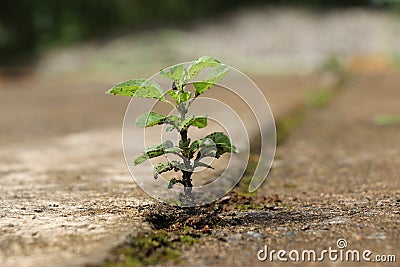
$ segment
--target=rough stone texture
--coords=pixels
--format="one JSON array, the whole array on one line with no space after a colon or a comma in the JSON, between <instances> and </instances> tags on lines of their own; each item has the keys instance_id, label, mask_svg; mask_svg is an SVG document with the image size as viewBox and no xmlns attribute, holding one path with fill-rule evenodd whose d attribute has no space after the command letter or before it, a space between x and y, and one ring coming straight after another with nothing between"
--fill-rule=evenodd
<instances>
[{"instance_id":1,"label":"rough stone texture","mask_svg":"<svg viewBox=\"0 0 400 267\"><path fill-rule=\"evenodd\" d=\"M318 253L323 249L337 249L336 241L343 237L347 242L347 249L372 250L373 256L385 254L396 255L397 262L399 257L400 187L399 181L400 173L400 145L399 124L384 126L375 125L372 118L377 114L400 114L398 85L400 81L398 72L377 75L356 75L351 78L346 86L334 97L329 105L309 112L304 123L294 131L285 144L279 147L271 174L258 193L266 195L278 194L282 202L272 211L254 211L250 213L237 213L236 217L241 218L241 224L216 230L203 243L185 252L187 262L183 266L199 265L220 266L258 266L287 264L276 260L263 262L257 261L257 252L267 244L269 250L276 249L295 250L314 249ZM332 266L333 263L326 258L324 262L319 262L317 266ZM355 262L339 262L340 265L353 266ZM248 234L249 231L259 233L258 238ZM304 263L300 265L315 266L313 262ZM384 266L398 266L392 262Z\"/></svg>"},{"instance_id":2,"label":"rough stone texture","mask_svg":"<svg viewBox=\"0 0 400 267\"><path fill-rule=\"evenodd\" d=\"M23 79L18 81L1 83L0 122L4 127L0 136L1 147L0 152L0 260L3 266L69 266L101 261L106 255L109 249L119 243L125 237L147 227L138 215L138 207L154 201L141 191L129 175L123 157L121 143L121 125L127 99L107 96L102 93L108 84L88 84L66 81L60 86L57 81L34 79ZM286 114L303 102L308 88L322 82L317 76L292 76L290 77L271 77L255 79L264 90L275 114L279 116Z\"/></svg>"},{"instance_id":3,"label":"rough stone texture","mask_svg":"<svg viewBox=\"0 0 400 267\"><path fill-rule=\"evenodd\" d=\"M12 79L0 76L0 225L0 263L5 266L71 266L102 260L110 249L125 237L147 227L138 216L138 206L153 201L132 182L123 160L120 133L122 118L128 99L104 96L102 92L117 81L153 71L171 64L205 54L216 56L225 62L248 72L268 73L293 71L309 72L331 55L350 57L366 54L367 59L356 60L352 67L364 69L367 63L375 69L377 61L368 59L369 54L391 54L400 52L398 21L382 12L358 9L321 14L287 9L250 11L182 31L160 30L111 40L101 44L88 44L50 53L40 61L33 77ZM372 124L371 116L377 113L399 113L398 77L398 73L376 76L356 76L329 106L309 113L306 122L278 151L273 170L261 194L277 193L283 201L278 210L236 214L245 224L217 230L200 244L186 251L187 265L240 265L257 264L255 254L265 243L275 249L335 247L336 239L346 237L350 248L370 249L379 253L398 253L399 233L399 130L398 126L379 127ZM291 112L305 102L307 89L330 85L330 79L309 76L255 78L269 101L275 116L280 117ZM377 55L378 64L383 59Z\"/></svg>"}]
</instances>

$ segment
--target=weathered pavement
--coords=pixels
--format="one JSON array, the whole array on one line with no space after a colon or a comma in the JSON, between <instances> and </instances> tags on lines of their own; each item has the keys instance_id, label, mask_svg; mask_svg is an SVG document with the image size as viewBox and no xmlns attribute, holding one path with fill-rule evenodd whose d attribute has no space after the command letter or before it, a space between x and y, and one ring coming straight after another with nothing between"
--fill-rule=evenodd
<instances>
[{"instance_id":1,"label":"weathered pavement","mask_svg":"<svg viewBox=\"0 0 400 267\"><path fill-rule=\"evenodd\" d=\"M138 206L145 205L153 200L143 193L129 176L123 159L121 143L121 125L127 99L107 96L102 93L110 84L85 84L65 80L61 86L59 81L27 79L16 82L1 84L0 113L0 122L2 126L0 159L0 261L2 266L78 266L90 262L99 262L106 256L109 249L119 243L125 237L147 227L138 215ZM265 91L275 116L281 116L290 112L304 102L307 88L320 86L323 82L316 76L293 76L291 77L273 77L258 79L260 85Z\"/></svg>"},{"instance_id":2,"label":"weathered pavement","mask_svg":"<svg viewBox=\"0 0 400 267\"><path fill-rule=\"evenodd\" d=\"M186 252L186 257L189 261L185 266L195 265L224 266L264 266L286 264L277 260L262 262L257 260L257 252L267 244L270 250L295 250L314 249L318 253L323 249L337 249L336 241L340 238L345 238L349 250L357 249L362 252L367 249L373 252L371 258L373 262L376 255L395 255L398 262L400 255L399 247L400 237L400 145L399 124L379 126L374 123L373 117L378 114L400 114L399 72L368 75L354 75L347 84L331 101L327 106L309 111L302 125L295 130L284 144L278 148L273 168L268 179L258 193L266 195L278 194L282 202L275 211L264 211L241 215L249 218L250 223L220 229L202 244ZM346 265L353 266L356 262L332 262L326 257L324 262L318 262L320 266ZM372 263L376 266L398 266L393 263ZM301 265L315 266L316 262L302 262Z\"/></svg>"},{"instance_id":3,"label":"weathered pavement","mask_svg":"<svg viewBox=\"0 0 400 267\"><path fill-rule=\"evenodd\" d=\"M327 55L336 55L340 58L362 54L394 54L399 52L399 24L395 17L382 12L357 8L343 12L339 10L326 13L291 10L258 10L235 14L221 21L210 21L208 25L186 30L164 30L123 37L100 44L88 44L50 53L39 65L40 77L59 75L59 79L42 81L35 78L11 83L0 81L0 266L69 266L102 260L107 250L125 236L147 226L141 223L137 213L137 206L151 200L136 187L129 176L123 160L120 133L122 118L128 99L109 97L102 94L103 90L122 78L204 54L213 55L247 72L285 73L289 71L313 70L325 60ZM333 246L339 235L347 238L351 248L358 244L380 252L386 247L389 252L395 253L393 243L398 246L398 205L393 200L398 197L398 126L377 127L370 123L370 113L398 112L393 101L398 101L398 92L392 83L399 83L396 77L377 76L373 77L359 77L328 107L311 113L305 123L278 151L273 170L261 193L266 194L278 193L284 203L285 211L272 218L255 217L260 225L225 229L227 242L210 241L187 252L188 262L197 262L201 265L240 265L254 259L256 251L266 243L274 248L299 247L319 248L323 245ZM305 89L321 87L321 83L313 77L283 77L259 79L260 86L269 90L266 95L277 118L294 110L305 101ZM265 238L257 241L246 239L243 233L260 229ZM93 75L101 82L87 83L87 75ZM392 96L387 98L379 92L391 88ZM369 66L380 69L386 65L375 63ZM332 221L324 221L324 217L334 218L341 215ZM353 212L365 215L357 219ZM64 76L74 72L76 77ZM115 72L120 76L114 79Z\"/></svg>"},{"instance_id":4,"label":"weathered pavement","mask_svg":"<svg viewBox=\"0 0 400 267\"><path fill-rule=\"evenodd\" d=\"M80 266L88 260L100 260L107 250L120 241L128 233L141 228L134 207L145 204L142 193L130 179L126 172L120 148L120 130L112 127L113 121L112 115L123 114L124 106L121 102L108 111L96 112L108 104L102 94L95 93L97 86L91 85L90 89L69 85L63 86L29 80L1 85L1 122L2 128L0 158L1 163L0 176L0 252L0 261L2 266ZM108 99L111 107L116 99ZM121 120L116 116L116 122Z\"/></svg>"}]
</instances>

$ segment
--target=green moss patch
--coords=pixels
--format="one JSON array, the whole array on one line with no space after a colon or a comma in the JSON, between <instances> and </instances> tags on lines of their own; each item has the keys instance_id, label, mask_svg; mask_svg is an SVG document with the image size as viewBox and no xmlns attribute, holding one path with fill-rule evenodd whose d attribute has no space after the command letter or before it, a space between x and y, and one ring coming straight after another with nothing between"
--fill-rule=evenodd
<instances>
[{"instance_id":1,"label":"green moss patch","mask_svg":"<svg viewBox=\"0 0 400 267\"><path fill-rule=\"evenodd\" d=\"M193 232L186 232L182 233L170 232L163 230L158 230L152 233L146 232L139 233L137 236L131 238L111 252L112 256L102 265L99 267L128 267L145 266L159 264L166 262L178 263L183 261L183 259L180 252L184 246L188 245L189 246L200 242L200 234Z\"/></svg>"}]
</instances>

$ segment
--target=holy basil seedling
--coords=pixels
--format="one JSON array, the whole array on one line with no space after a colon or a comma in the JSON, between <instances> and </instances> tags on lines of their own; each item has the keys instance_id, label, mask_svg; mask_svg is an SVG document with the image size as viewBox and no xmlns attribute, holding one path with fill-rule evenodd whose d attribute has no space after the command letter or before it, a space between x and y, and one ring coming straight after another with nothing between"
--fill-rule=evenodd
<instances>
[{"instance_id":1,"label":"holy basil seedling","mask_svg":"<svg viewBox=\"0 0 400 267\"><path fill-rule=\"evenodd\" d=\"M133 161L135 166L149 159L158 157L165 154L173 154L178 156L179 160L174 160L160 163L154 166L154 178L157 178L159 174L166 172L173 171L181 173L180 177L172 178L169 182L168 188L172 188L176 184L182 184L184 188L184 193L183 195L186 199L191 198L192 186L192 175L195 169L200 167L212 168L211 166L201 161L207 157L218 158L225 153L238 153L237 149L231 142L230 138L221 132L214 132L200 139L192 141L188 136L188 131L190 127L204 128L207 126L207 116L201 116L187 115L191 104L202 94L208 90L226 75L229 71L230 67L222 64L217 59L207 56L202 56L192 61L186 69L184 64L180 64L160 71L160 75L165 78L173 80L171 88L164 91L162 87L154 81L146 79L135 79L121 82L105 92L109 94L141 98L153 98L168 104L178 111L178 115L165 116L152 111L141 114L136 121L136 126L141 128L150 127L157 125L168 125L167 131L176 131L179 135L179 144L174 144L169 140L162 143L149 147L139 156ZM200 81L192 81L197 78L202 70L208 72L205 79ZM185 87L188 83L192 83L194 88L194 92L185 91Z\"/></svg>"}]
</instances>

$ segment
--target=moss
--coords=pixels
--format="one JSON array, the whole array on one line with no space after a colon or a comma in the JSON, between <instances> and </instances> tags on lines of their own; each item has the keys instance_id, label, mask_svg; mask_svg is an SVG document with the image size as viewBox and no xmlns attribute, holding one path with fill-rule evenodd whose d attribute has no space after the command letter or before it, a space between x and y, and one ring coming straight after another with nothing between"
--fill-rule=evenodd
<instances>
[{"instance_id":1,"label":"moss","mask_svg":"<svg viewBox=\"0 0 400 267\"><path fill-rule=\"evenodd\" d=\"M264 207L264 205L263 205L252 203L248 204L244 204L236 206L235 209L237 209L239 211L257 210L262 210Z\"/></svg>"},{"instance_id":2,"label":"moss","mask_svg":"<svg viewBox=\"0 0 400 267\"><path fill-rule=\"evenodd\" d=\"M294 111L288 115L281 118L276 121L277 143L277 145L281 145L289 136L294 130L296 128L302 123L305 117L306 112L306 108L303 106L298 108Z\"/></svg>"},{"instance_id":3,"label":"moss","mask_svg":"<svg viewBox=\"0 0 400 267\"><path fill-rule=\"evenodd\" d=\"M392 61L394 66L398 68L400 68L400 54L396 53L398 54L394 54L392 57Z\"/></svg>"},{"instance_id":4,"label":"moss","mask_svg":"<svg viewBox=\"0 0 400 267\"><path fill-rule=\"evenodd\" d=\"M372 120L375 125L380 126L400 125L400 114L380 114L372 117Z\"/></svg>"},{"instance_id":5,"label":"moss","mask_svg":"<svg viewBox=\"0 0 400 267\"><path fill-rule=\"evenodd\" d=\"M337 92L338 92L343 88L349 77L344 64L337 56L331 56L320 66L319 71L322 72L329 72L335 74L337 78L335 84L329 87L314 89L310 90L307 96L305 103L295 108L288 114L276 120L276 130L277 144L278 146L284 143L296 128L303 123L307 113L310 109L319 108L329 104ZM248 188L258 163L258 154L251 153L246 169L242 178L236 187L236 190L241 193L248 193ZM289 185L285 185L285 187L291 188L296 186ZM258 193L254 192L250 195L255 195ZM259 151L253 148L252 151Z\"/></svg>"},{"instance_id":6,"label":"moss","mask_svg":"<svg viewBox=\"0 0 400 267\"><path fill-rule=\"evenodd\" d=\"M332 55L323 61L321 65L320 65L318 69L323 72L329 72L340 73L344 73L345 71L345 65L342 60L341 60L336 56Z\"/></svg>"},{"instance_id":7,"label":"moss","mask_svg":"<svg viewBox=\"0 0 400 267\"><path fill-rule=\"evenodd\" d=\"M294 188L298 187L298 185L293 183L285 183L284 182L283 187L288 188Z\"/></svg>"},{"instance_id":8,"label":"moss","mask_svg":"<svg viewBox=\"0 0 400 267\"><path fill-rule=\"evenodd\" d=\"M254 173L258 163L258 156L252 154L249 156L249 160L246 169L242 178L236 187L236 190L238 194L242 194L250 196L252 196L256 195L256 192L251 192L253 193L248 192L248 189Z\"/></svg>"},{"instance_id":9,"label":"moss","mask_svg":"<svg viewBox=\"0 0 400 267\"><path fill-rule=\"evenodd\" d=\"M180 238L180 242L184 244L191 245L196 244L194 243L199 243L200 241L200 239L196 237L194 237L190 235L181 235Z\"/></svg>"},{"instance_id":10,"label":"moss","mask_svg":"<svg viewBox=\"0 0 400 267\"><path fill-rule=\"evenodd\" d=\"M313 108L317 108L325 106L330 102L334 94L334 89L332 88L323 88L316 90L316 89L308 91L307 100L308 105L312 107Z\"/></svg>"},{"instance_id":11,"label":"moss","mask_svg":"<svg viewBox=\"0 0 400 267\"><path fill-rule=\"evenodd\" d=\"M99 267L128 267L145 266L157 264L161 264L166 262L179 263L183 261L183 259L180 252L183 246L190 246L200 242L201 234L189 227L185 227L182 231L175 232L171 232L163 230L158 230L154 232L148 233L143 232L132 238L124 244L114 249L111 254L114 256L102 265L97 266Z\"/></svg>"},{"instance_id":12,"label":"moss","mask_svg":"<svg viewBox=\"0 0 400 267\"><path fill-rule=\"evenodd\" d=\"M175 239L171 238L171 234L165 231L157 231L154 233L141 233L124 244L116 248L112 252L113 258L112 258L102 266L106 267L128 267L144 266L162 263L169 261L176 263L181 262L182 260L178 242Z\"/></svg>"},{"instance_id":13,"label":"moss","mask_svg":"<svg viewBox=\"0 0 400 267\"><path fill-rule=\"evenodd\" d=\"M316 108L320 108L325 106L331 102L334 97L344 86L349 79L348 74L344 71L343 66L335 65L337 63L332 63L323 69L325 70L327 69L331 71L335 72L338 78L336 82L333 86L329 87L312 89L307 93L306 101L307 102L295 109L287 115L280 118L276 121L277 141L277 145L281 145L299 125L303 122L308 110Z\"/></svg>"},{"instance_id":14,"label":"moss","mask_svg":"<svg viewBox=\"0 0 400 267\"><path fill-rule=\"evenodd\" d=\"M291 210L293 209L293 205L289 204L287 204L283 203L282 206L284 208L285 208L290 211Z\"/></svg>"}]
</instances>

